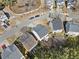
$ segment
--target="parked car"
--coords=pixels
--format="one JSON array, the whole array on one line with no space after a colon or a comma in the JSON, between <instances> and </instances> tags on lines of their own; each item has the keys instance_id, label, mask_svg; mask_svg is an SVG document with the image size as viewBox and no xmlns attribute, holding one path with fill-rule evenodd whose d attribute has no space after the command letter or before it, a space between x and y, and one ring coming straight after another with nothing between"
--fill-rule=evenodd
<instances>
[{"instance_id":1,"label":"parked car","mask_svg":"<svg viewBox=\"0 0 79 59\"><path fill-rule=\"evenodd\" d=\"M32 20L30 19L34 19L34 17L30 17L29 19Z\"/></svg>"},{"instance_id":2,"label":"parked car","mask_svg":"<svg viewBox=\"0 0 79 59\"><path fill-rule=\"evenodd\" d=\"M34 17L39 17L41 15L37 15Z\"/></svg>"}]
</instances>

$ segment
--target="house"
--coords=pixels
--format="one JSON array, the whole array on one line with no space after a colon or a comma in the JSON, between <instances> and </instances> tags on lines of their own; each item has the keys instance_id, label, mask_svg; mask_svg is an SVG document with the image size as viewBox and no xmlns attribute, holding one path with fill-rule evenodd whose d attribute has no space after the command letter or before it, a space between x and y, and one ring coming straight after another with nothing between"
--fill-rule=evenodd
<instances>
[{"instance_id":1,"label":"house","mask_svg":"<svg viewBox=\"0 0 79 59\"><path fill-rule=\"evenodd\" d=\"M7 14L6 16L5 12L1 11L0 11L0 24L3 28L7 28L9 26Z\"/></svg>"},{"instance_id":2,"label":"house","mask_svg":"<svg viewBox=\"0 0 79 59\"><path fill-rule=\"evenodd\" d=\"M68 8L75 7L75 5L77 2L77 0L69 0L67 1L68 7Z\"/></svg>"},{"instance_id":3,"label":"house","mask_svg":"<svg viewBox=\"0 0 79 59\"><path fill-rule=\"evenodd\" d=\"M4 49L2 53L1 54L2 59L26 59L24 57L18 48L13 44L14 45L11 45Z\"/></svg>"},{"instance_id":4,"label":"house","mask_svg":"<svg viewBox=\"0 0 79 59\"><path fill-rule=\"evenodd\" d=\"M52 19L49 24L50 27L53 33L58 33L63 31L63 24L62 20L58 17L53 19Z\"/></svg>"},{"instance_id":5,"label":"house","mask_svg":"<svg viewBox=\"0 0 79 59\"><path fill-rule=\"evenodd\" d=\"M9 19L8 18L3 11L0 11L0 21L4 21Z\"/></svg>"},{"instance_id":6,"label":"house","mask_svg":"<svg viewBox=\"0 0 79 59\"><path fill-rule=\"evenodd\" d=\"M67 8L70 8L75 7L75 6L77 2L77 0L55 0L57 1L57 5L62 6L64 6L64 2L65 3Z\"/></svg>"},{"instance_id":7,"label":"house","mask_svg":"<svg viewBox=\"0 0 79 59\"><path fill-rule=\"evenodd\" d=\"M47 27L43 25L40 24L36 25L34 28L33 26L32 32L40 42L41 40L45 39L43 40L48 40L49 36L48 37L48 32L49 32Z\"/></svg>"},{"instance_id":8,"label":"house","mask_svg":"<svg viewBox=\"0 0 79 59\"><path fill-rule=\"evenodd\" d=\"M60 5L64 4L64 0L57 0L57 4Z\"/></svg>"},{"instance_id":9,"label":"house","mask_svg":"<svg viewBox=\"0 0 79 59\"><path fill-rule=\"evenodd\" d=\"M27 33L23 33L23 35L21 35L19 39L21 43L22 43L24 47L27 51L31 51L38 43L36 40L30 33L26 32Z\"/></svg>"},{"instance_id":10,"label":"house","mask_svg":"<svg viewBox=\"0 0 79 59\"><path fill-rule=\"evenodd\" d=\"M65 26L67 28L65 29L67 34L70 35L74 35L75 36L79 35L79 24L78 23L68 22L67 22Z\"/></svg>"},{"instance_id":11,"label":"house","mask_svg":"<svg viewBox=\"0 0 79 59\"><path fill-rule=\"evenodd\" d=\"M53 2L52 4L53 0L45 0L45 2L46 6L50 9L53 4Z\"/></svg>"}]
</instances>

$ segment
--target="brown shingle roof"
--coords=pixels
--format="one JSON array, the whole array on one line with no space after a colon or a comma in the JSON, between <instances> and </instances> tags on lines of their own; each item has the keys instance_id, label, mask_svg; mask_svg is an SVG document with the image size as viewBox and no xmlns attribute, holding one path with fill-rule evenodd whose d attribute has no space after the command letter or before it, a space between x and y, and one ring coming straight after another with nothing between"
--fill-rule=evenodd
<instances>
[{"instance_id":1,"label":"brown shingle roof","mask_svg":"<svg viewBox=\"0 0 79 59\"><path fill-rule=\"evenodd\" d=\"M30 51L37 45L37 41L35 39L31 34L27 33L26 33L21 36L20 37L20 41L24 46L26 49L26 50Z\"/></svg>"}]
</instances>

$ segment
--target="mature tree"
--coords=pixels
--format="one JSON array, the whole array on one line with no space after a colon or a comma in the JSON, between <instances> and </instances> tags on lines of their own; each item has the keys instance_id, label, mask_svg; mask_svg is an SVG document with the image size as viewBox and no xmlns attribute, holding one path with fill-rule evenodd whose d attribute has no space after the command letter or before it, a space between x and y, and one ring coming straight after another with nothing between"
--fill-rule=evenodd
<instances>
[{"instance_id":1,"label":"mature tree","mask_svg":"<svg viewBox=\"0 0 79 59\"><path fill-rule=\"evenodd\" d=\"M48 48L44 46L41 45L41 43L37 45L37 47L35 49L35 53L31 55L34 57L31 59L37 59L35 58L40 59L79 59L79 44L78 40L79 42L79 37L69 37L68 36L67 41L65 46L62 46L62 48L57 48L53 47L55 48L51 47L53 48Z\"/></svg>"}]
</instances>

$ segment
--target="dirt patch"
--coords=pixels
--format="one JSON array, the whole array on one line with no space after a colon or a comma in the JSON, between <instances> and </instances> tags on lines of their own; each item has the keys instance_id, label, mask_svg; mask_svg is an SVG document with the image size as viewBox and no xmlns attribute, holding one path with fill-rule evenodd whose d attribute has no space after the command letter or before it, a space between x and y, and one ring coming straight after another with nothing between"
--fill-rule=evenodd
<instances>
[{"instance_id":1,"label":"dirt patch","mask_svg":"<svg viewBox=\"0 0 79 59\"><path fill-rule=\"evenodd\" d=\"M41 2L40 0L16 0L18 1L14 4L12 5L14 6L10 6L10 8L14 13L18 14L31 11L38 8L40 6Z\"/></svg>"}]
</instances>

